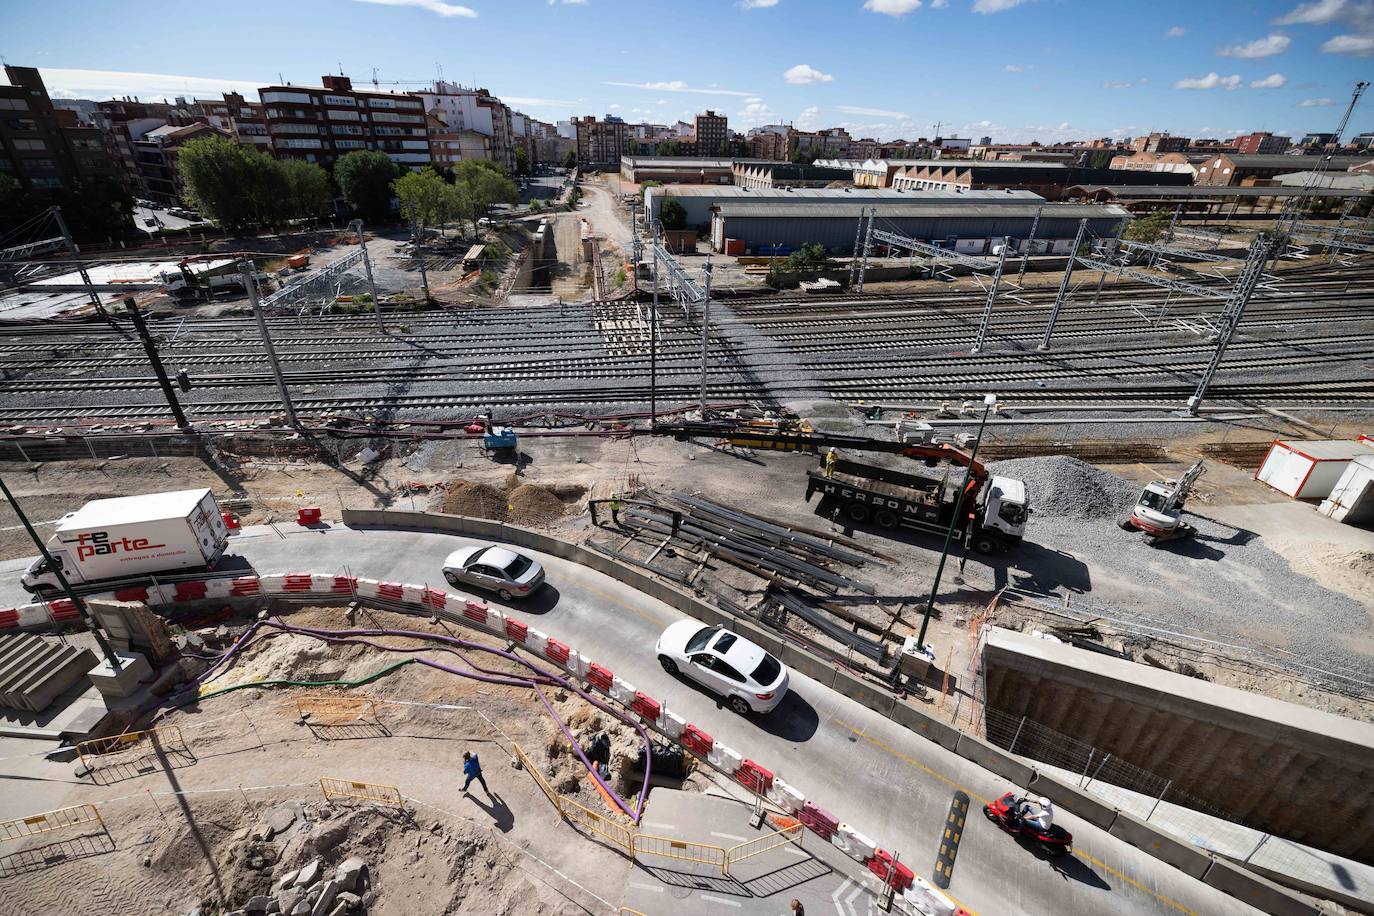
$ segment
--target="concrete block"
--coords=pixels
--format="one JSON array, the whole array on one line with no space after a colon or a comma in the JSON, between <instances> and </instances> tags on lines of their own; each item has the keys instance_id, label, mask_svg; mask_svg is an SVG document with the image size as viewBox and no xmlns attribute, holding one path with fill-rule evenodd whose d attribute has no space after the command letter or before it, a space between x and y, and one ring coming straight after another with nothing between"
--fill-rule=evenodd
<instances>
[{"instance_id":1,"label":"concrete block","mask_svg":"<svg viewBox=\"0 0 1374 916\"><path fill-rule=\"evenodd\" d=\"M325 916L331 912L337 895L340 888L337 882L333 880L328 880L322 885L319 898L315 902L311 910L311 916Z\"/></svg>"},{"instance_id":2,"label":"concrete block","mask_svg":"<svg viewBox=\"0 0 1374 916\"><path fill-rule=\"evenodd\" d=\"M1119 837L1154 857L1174 866L1195 878L1202 878L1211 864L1210 855L1194 845L1173 836L1125 812L1118 812L1116 818L1109 831L1111 835Z\"/></svg>"},{"instance_id":3,"label":"concrete block","mask_svg":"<svg viewBox=\"0 0 1374 916\"><path fill-rule=\"evenodd\" d=\"M955 750L962 735L959 730L943 722L930 717L920 710L908 704L897 702L890 714L891 719L917 734L951 751Z\"/></svg>"},{"instance_id":4,"label":"concrete block","mask_svg":"<svg viewBox=\"0 0 1374 916\"><path fill-rule=\"evenodd\" d=\"M45 710L59 697L80 681L85 674L97 666L95 655L88 649L65 646L54 654L52 663L44 667L42 671L21 686L25 707L37 711Z\"/></svg>"},{"instance_id":5,"label":"concrete block","mask_svg":"<svg viewBox=\"0 0 1374 916\"><path fill-rule=\"evenodd\" d=\"M1017 759L1002 749L968 734L962 734L955 749L957 754L1022 787L1029 786L1035 775L1033 768Z\"/></svg>"},{"instance_id":6,"label":"concrete block","mask_svg":"<svg viewBox=\"0 0 1374 916\"><path fill-rule=\"evenodd\" d=\"M121 666L120 671L115 672L107 661L102 661L88 672L88 677L104 697L129 697L139 689L141 682L151 677L151 669L145 657L138 653L117 653Z\"/></svg>"},{"instance_id":7,"label":"concrete block","mask_svg":"<svg viewBox=\"0 0 1374 916\"><path fill-rule=\"evenodd\" d=\"M281 834L290 828L296 819L296 811L290 806L282 805L276 807L269 811L266 820L276 834Z\"/></svg>"},{"instance_id":8,"label":"concrete block","mask_svg":"<svg viewBox=\"0 0 1374 916\"><path fill-rule=\"evenodd\" d=\"M1074 786L1069 785L1036 770L1028 788L1032 788L1033 794L1048 797L1055 806L1061 807L1078 817L1108 832L1117 818L1118 812L1116 808Z\"/></svg>"},{"instance_id":9,"label":"concrete block","mask_svg":"<svg viewBox=\"0 0 1374 916\"><path fill-rule=\"evenodd\" d=\"M303 888L313 884L320 878L322 866L321 860L317 858L300 870L294 882L295 886Z\"/></svg>"},{"instance_id":10,"label":"concrete block","mask_svg":"<svg viewBox=\"0 0 1374 916\"><path fill-rule=\"evenodd\" d=\"M345 860L336 868L336 880L341 890L356 894L360 884L360 879L366 874L368 867L366 861L356 856Z\"/></svg>"},{"instance_id":11,"label":"concrete block","mask_svg":"<svg viewBox=\"0 0 1374 916\"><path fill-rule=\"evenodd\" d=\"M1247 870L1224 859L1213 857L1211 865L1203 878L1204 882L1272 916L1318 916L1319 910L1295 894Z\"/></svg>"}]
</instances>

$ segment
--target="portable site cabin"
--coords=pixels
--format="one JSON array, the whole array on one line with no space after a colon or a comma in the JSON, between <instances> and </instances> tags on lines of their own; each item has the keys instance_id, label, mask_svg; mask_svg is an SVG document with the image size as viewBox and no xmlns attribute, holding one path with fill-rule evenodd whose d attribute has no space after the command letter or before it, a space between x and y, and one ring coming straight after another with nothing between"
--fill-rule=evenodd
<instances>
[{"instance_id":1,"label":"portable site cabin","mask_svg":"<svg viewBox=\"0 0 1374 916\"><path fill-rule=\"evenodd\" d=\"M1364 527L1374 527L1374 455L1357 457L1351 461L1329 495L1320 505L1319 512L1337 521Z\"/></svg>"},{"instance_id":2,"label":"portable site cabin","mask_svg":"<svg viewBox=\"0 0 1374 916\"><path fill-rule=\"evenodd\" d=\"M1274 440L1254 478L1296 499L1322 499L1331 494L1333 488L1354 459L1374 455L1374 438L1363 436L1354 440Z\"/></svg>"}]
</instances>

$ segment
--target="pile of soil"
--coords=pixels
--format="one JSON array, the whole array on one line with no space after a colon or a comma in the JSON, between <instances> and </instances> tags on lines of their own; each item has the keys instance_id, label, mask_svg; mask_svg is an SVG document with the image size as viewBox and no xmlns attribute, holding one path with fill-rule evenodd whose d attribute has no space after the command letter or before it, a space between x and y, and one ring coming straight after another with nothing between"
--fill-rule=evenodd
<instances>
[{"instance_id":1,"label":"pile of soil","mask_svg":"<svg viewBox=\"0 0 1374 916\"><path fill-rule=\"evenodd\" d=\"M551 525L563 516L565 509L564 503L549 488L536 484L522 484L510 492L508 501L509 517L512 522L522 525Z\"/></svg>"},{"instance_id":2,"label":"pile of soil","mask_svg":"<svg viewBox=\"0 0 1374 916\"><path fill-rule=\"evenodd\" d=\"M487 484L458 480L448 484L442 504L442 511L446 513L490 520L506 521L509 516L507 494L501 490Z\"/></svg>"}]
</instances>

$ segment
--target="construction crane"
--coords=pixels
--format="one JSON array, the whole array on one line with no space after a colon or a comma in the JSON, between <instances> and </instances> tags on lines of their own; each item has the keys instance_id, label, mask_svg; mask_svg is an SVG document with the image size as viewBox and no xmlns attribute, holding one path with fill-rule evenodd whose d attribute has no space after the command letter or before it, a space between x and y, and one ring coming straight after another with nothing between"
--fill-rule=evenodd
<instances>
[{"instance_id":1,"label":"construction crane","mask_svg":"<svg viewBox=\"0 0 1374 916\"><path fill-rule=\"evenodd\" d=\"M1349 103L1331 139L1325 146L1318 165L1312 169L1299 194L1289 198L1279 221L1281 229L1287 223L1287 231L1291 233L1305 210L1312 192L1319 189L1326 177L1354 109L1359 100L1370 84L1366 81L1361 81L1356 83Z\"/></svg>"},{"instance_id":2,"label":"construction crane","mask_svg":"<svg viewBox=\"0 0 1374 916\"><path fill-rule=\"evenodd\" d=\"M1146 542L1153 546L1161 543L1193 537L1197 529L1182 520L1183 507L1195 482L1205 471L1204 463L1200 460L1193 464L1179 479L1148 483L1140 495L1130 517L1120 523L1122 530L1137 530L1144 533Z\"/></svg>"}]
</instances>

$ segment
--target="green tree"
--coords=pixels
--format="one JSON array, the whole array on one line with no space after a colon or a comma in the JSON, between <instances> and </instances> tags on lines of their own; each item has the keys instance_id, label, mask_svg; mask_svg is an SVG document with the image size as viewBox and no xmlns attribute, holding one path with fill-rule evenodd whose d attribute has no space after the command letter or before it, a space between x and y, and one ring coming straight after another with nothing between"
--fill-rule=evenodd
<instances>
[{"instance_id":1,"label":"green tree","mask_svg":"<svg viewBox=\"0 0 1374 916\"><path fill-rule=\"evenodd\" d=\"M287 189L290 216L296 219L315 219L326 215L329 211L333 196L328 173L320 166L300 160L284 160L276 163L283 173Z\"/></svg>"},{"instance_id":2,"label":"green tree","mask_svg":"<svg viewBox=\"0 0 1374 916\"><path fill-rule=\"evenodd\" d=\"M680 230L686 227L687 216L685 208L676 197L666 197L660 209L660 221L665 229L672 230Z\"/></svg>"},{"instance_id":3,"label":"green tree","mask_svg":"<svg viewBox=\"0 0 1374 916\"><path fill-rule=\"evenodd\" d=\"M334 176L346 200L362 218L370 223L385 222L390 214L391 185L398 175L398 168L385 153L367 150L358 150L347 154L339 159L335 166Z\"/></svg>"},{"instance_id":4,"label":"green tree","mask_svg":"<svg viewBox=\"0 0 1374 916\"><path fill-rule=\"evenodd\" d=\"M814 272L822 270L830 266L825 247L819 243L804 243L801 248L786 256L779 265L779 270L787 272Z\"/></svg>"},{"instance_id":5,"label":"green tree","mask_svg":"<svg viewBox=\"0 0 1374 916\"><path fill-rule=\"evenodd\" d=\"M498 166L486 160L465 160L459 164L456 170L457 186L465 189L471 195L472 203L479 215L484 216L489 212L491 206L497 203L514 203L518 201L519 194L514 182L510 180Z\"/></svg>"},{"instance_id":6,"label":"green tree","mask_svg":"<svg viewBox=\"0 0 1374 916\"><path fill-rule=\"evenodd\" d=\"M229 231L239 231L260 222L258 212L258 195L254 192L253 169L249 153L253 152L218 134L189 140L179 150L177 159L178 171L184 186L183 196L200 214L214 219Z\"/></svg>"},{"instance_id":7,"label":"green tree","mask_svg":"<svg viewBox=\"0 0 1374 916\"><path fill-rule=\"evenodd\" d=\"M569 150L566 154L563 161L563 168L570 170L576 168L577 164L577 158L576 154L573 150Z\"/></svg>"},{"instance_id":8,"label":"green tree","mask_svg":"<svg viewBox=\"0 0 1374 916\"><path fill-rule=\"evenodd\" d=\"M525 177L530 173L530 164L529 157L526 151L523 147L517 147L515 154L516 166L516 173Z\"/></svg>"},{"instance_id":9,"label":"green tree","mask_svg":"<svg viewBox=\"0 0 1374 916\"><path fill-rule=\"evenodd\" d=\"M1164 235L1167 230L1172 217L1168 211L1156 210L1145 216L1131 220L1127 225L1122 235L1123 239L1147 243L1154 243Z\"/></svg>"},{"instance_id":10,"label":"green tree","mask_svg":"<svg viewBox=\"0 0 1374 916\"><path fill-rule=\"evenodd\" d=\"M453 189L432 169L427 168L417 172L408 172L393 182L392 189L400 205L401 214L408 223L418 223L421 227L441 225L451 216Z\"/></svg>"},{"instance_id":11,"label":"green tree","mask_svg":"<svg viewBox=\"0 0 1374 916\"><path fill-rule=\"evenodd\" d=\"M656 155L661 156L674 156L678 155L679 148L676 141L664 139L658 143L655 150Z\"/></svg>"}]
</instances>

